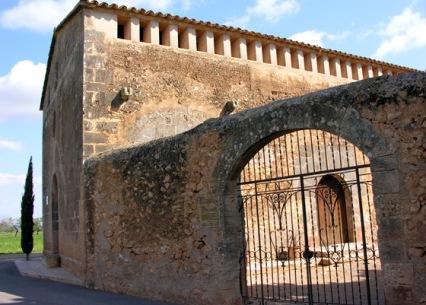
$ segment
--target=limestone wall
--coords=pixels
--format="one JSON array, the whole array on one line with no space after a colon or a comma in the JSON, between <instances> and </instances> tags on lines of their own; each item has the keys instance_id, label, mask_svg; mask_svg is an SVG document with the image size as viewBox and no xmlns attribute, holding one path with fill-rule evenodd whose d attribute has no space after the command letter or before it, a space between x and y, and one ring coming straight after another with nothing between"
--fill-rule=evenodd
<instances>
[{"instance_id":1,"label":"limestone wall","mask_svg":"<svg viewBox=\"0 0 426 305\"><path fill-rule=\"evenodd\" d=\"M49 265L58 264L55 256L59 254L62 265L78 275L82 274L83 259L82 242L83 237L81 224L80 194L82 158L82 119L83 113L82 104L83 96L82 92L83 84L83 14L74 17L67 26L57 33L54 39L56 46L50 62L49 81L46 87L43 111L43 198L44 242L44 254ZM59 234L58 238L59 250L56 243L52 220L52 202L54 195L53 185L54 175L56 175L58 190L58 202Z\"/></svg>"},{"instance_id":2,"label":"limestone wall","mask_svg":"<svg viewBox=\"0 0 426 305\"><path fill-rule=\"evenodd\" d=\"M192 128L210 118L218 117L226 102L236 100L241 103L238 111L258 106L274 100L300 95L321 89L346 83L351 80L308 71L203 52L116 38L109 35L101 29L110 25L97 11L85 10L85 17L84 108L84 156L87 157L110 149L132 145L178 134ZM120 92L124 88L131 89L131 94L126 101ZM102 19L102 27L98 24Z\"/></svg>"},{"instance_id":3,"label":"limestone wall","mask_svg":"<svg viewBox=\"0 0 426 305\"><path fill-rule=\"evenodd\" d=\"M266 143L265 139L298 129L319 129L338 135L354 144L370 158L375 207L378 226L379 247L385 282L386 301L389 305L421 303L425 295L424 251L426 244L424 237L425 157L425 132L426 74L419 73L368 80L274 103L227 117L209 121L196 128L175 137L151 142L90 159L85 162L85 205L88 217L87 256L87 286L183 304L242 304L240 285L241 256L243 252L243 230L237 183L240 172L250 157Z\"/></svg>"}]
</instances>

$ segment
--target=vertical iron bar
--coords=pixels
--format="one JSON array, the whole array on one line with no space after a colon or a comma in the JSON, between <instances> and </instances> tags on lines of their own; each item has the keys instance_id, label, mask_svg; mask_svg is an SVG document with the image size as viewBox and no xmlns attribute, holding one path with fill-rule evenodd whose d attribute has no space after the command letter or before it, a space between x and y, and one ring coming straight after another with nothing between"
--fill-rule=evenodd
<instances>
[{"instance_id":1,"label":"vertical iron bar","mask_svg":"<svg viewBox=\"0 0 426 305\"><path fill-rule=\"evenodd\" d=\"M266 285L266 296L269 300L270 297L269 292L269 282L268 263L268 258L267 237L266 230L267 230L266 226L265 217L264 204L264 200L265 200L264 196L261 197L260 205L261 204L262 223L263 229L263 242L265 257L264 256L266 265L265 267Z\"/></svg>"},{"instance_id":2,"label":"vertical iron bar","mask_svg":"<svg viewBox=\"0 0 426 305\"><path fill-rule=\"evenodd\" d=\"M267 166L266 158L265 147L267 147L267 145L262 147L263 163L259 163L259 167L264 170L265 175L265 179L270 179L273 177L271 176L270 175L271 171L271 167L269 166ZM268 168L269 170L269 177L268 174ZM260 165L262 164L263 166Z\"/></svg>"},{"instance_id":3,"label":"vertical iron bar","mask_svg":"<svg viewBox=\"0 0 426 305\"><path fill-rule=\"evenodd\" d=\"M271 272L271 282L272 294L272 298L275 299L275 288L274 290L275 284L274 279L274 275L273 254L272 234L271 229L271 222L269 210L270 210L268 205L266 206L267 214L268 228L268 232L267 236L269 240L269 250L270 254ZM274 215L271 216L274 217ZM265 228L266 230L266 225Z\"/></svg>"},{"instance_id":4,"label":"vertical iron bar","mask_svg":"<svg viewBox=\"0 0 426 305\"><path fill-rule=\"evenodd\" d=\"M251 217L252 228L251 226L252 238L253 242L252 243L252 250L251 250L253 258L255 263L254 268L254 279L252 274L252 282L253 280L256 285L252 285L255 286L256 299L258 296L258 285L256 275L257 256L256 253L256 237L255 226L253 220L255 216L255 214L253 210L255 208L253 202L253 196L251 196L250 199L250 203L251 209L250 207Z\"/></svg>"},{"instance_id":5,"label":"vertical iron bar","mask_svg":"<svg viewBox=\"0 0 426 305\"><path fill-rule=\"evenodd\" d=\"M307 261L306 265L307 273L308 297L308 303L309 305L313 305L312 279L311 278L310 253L308 241L308 235L307 230L308 226L307 217L306 206L304 188L304 182L303 177L300 177L301 194L302 200L303 221L304 229L304 235L305 245L304 254L305 258Z\"/></svg>"},{"instance_id":6,"label":"vertical iron bar","mask_svg":"<svg viewBox=\"0 0 426 305\"><path fill-rule=\"evenodd\" d=\"M323 142L324 148L325 160L326 170L329 170L328 162L327 147L327 146L325 138L325 133L326 132L322 131Z\"/></svg>"},{"instance_id":7,"label":"vertical iron bar","mask_svg":"<svg viewBox=\"0 0 426 305\"><path fill-rule=\"evenodd\" d=\"M366 240L364 216L363 211L361 193L361 187L359 174L359 170L360 169L356 168L356 175L357 183L358 197L360 213L361 224L362 236L363 247L364 257L365 270L366 278L368 304L371 305L371 298L370 283L368 265L367 255Z\"/></svg>"},{"instance_id":8,"label":"vertical iron bar","mask_svg":"<svg viewBox=\"0 0 426 305\"><path fill-rule=\"evenodd\" d=\"M299 174L300 174L307 173L302 170L302 162L300 152L301 151L300 146L299 136L299 132L296 132L297 138L297 143L296 141L297 148L297 152L299 163Z\"/></svg>"},{"instance_id":9,"label":"vertical iron bar","mask_svg":"<svg viewBox=\"0 0 426 305\"><path fill-rule=\"evenodd\" d=\"M336 160L334 150L334 142L333 144L335 136L333 134L329 134L329 136L331 147L332 157L333 169L336 169Z\"/></svg>"},{"instance_id":10,"label":"vertical iron bar","mask_svg":"<svg viewBox=\"0 0 426 305\"><path fill-rule=\"evenodd\" d=\"M323 190L326 186L324 185L319 186L322 188L321 193L321 197L323 201L324 219L325 234L326 242L326 248L327 254L330 258L329 237L329 232L328 228L329 228L328 224L330 216L329 215L328 211L330 211L328 204L325 198L325 196ZM332 263L328 264L329 281L331 298L331 302L334 302L333 284L331 268L331 264Z\"/></svg>"},{"instance_id":11,"label":"vertical iron bar","mask_svg":"<svg viewBox=\"0 0 426 305\"><path fill-rule=\"evenodd\" d=\"M318 134L319 134L318 130L316 130L316 134L317 146L318 151L319 163L319 171L322 171L322 164L321 155L320 142Z\"/></svg>"},{"instance_id":12,"label":"vertical iron bar","mask_svg":"<svg viewBox=\"0 0 426 305\"><path fill-rule=\"evenodd\" d=\"M309 160L307 152L307 148L306 139L305 130L302 130L303 136L303 144L305 153L306 167L306 173L311 172L315 172L315 168L313 168L310 172L309 167L309 163L308 159Z\"/></svg>"},{"instance_id":13,"label":"vertical iron bar","mask_svg":"<svg viewBox=\"0 0 426 305\"><path fill-rule=\"evenodd\" d=\"M259 175L259 179L257 180L262 180L262 168L260 167L261 161L260 150L257 154L257 163ZM266 175L265 173L264 178L266 181ZM255 165L256 167L256 164Z\"/></svg>"},{"instance_id":14,"label":"vertical iron bar","mask_svg":"<svg viewBox=\"0 0 426 305\"><path fill-rule=\"evenodd\" d=\"M288 247L289 240L287 220L288 219L287 214L287 205L284 210L284 218L286 223L286 227L285 232L286 230L286 237L285 235L287 245ZM290 298L291 300L292 288L292 279L290 267L290 264L288 264L289 276L288 275L289 281L289 292ZM291 196L289 199L290 206L290 210L291 216L292 217L292 205ZM292 230L293 230L293 227L292 218L291 218L290 222ZM282 264L283 268L283 273L285 276L285 272L284 263ZM281 244L283 245L282 238L281 240ZM288 201L286 201L286 206L288 203ZM281 238L282 236L282 230L281 232ZM284 289L285 287L285 282L284 284Z\"/></svg>"},{"instance_id":15,"label":"vertical iron bar","mask_svg":"<svg viewBox=\"0 0 426 305\"><path fill-rule=\"evenodd\" d=\"M315 234L315 228L313 210L314 210L312 202L312 196L313 195L309 196L310 216L311 220L312 232L313 247L314 251L317 251L317 248ZM317 300L315 301L320 302L320 295L319 286L318 267L315 272L316 280ZM317 257L318 256L314 255L314 263L317 267ZM310 190L311 192L313 191L311 190Z\"/></svg>"},{"instance_id":16,"label":"vertical iron bar","mask_svg":"<svg viewBox=\"0 0 426 305\"><path fill-rule=\"evenodd\" d=\"M314 145L312 135L312 131L313 130L309 129L310 140L311 150L311 157L313 164L313 172L316 172L317 170L317 168L315 162Z\"/></svg>"},{"instance_id":17,"label":"vertical iron bar","mask_svg":"<svg viewBox=\"0 0 426 305\"><path fill-rule=\"evenodd\" d=\"M244 209L246 213L246 221L245 219L246 224L247 236L246 249L247 249L245 254L246 258L246 264L245 269L246 267L246 274L247 272L247 265L248 267L250 286L250 295L252 298L253 294L253 283L251 265L252 261L250 256L251 248L250 241L251 243L250 234L250 227L254 226L253 225L249 226L249 219L248 205L250 205L250 210L252 215L252 197L253 196L249 195L250 197L245 201L244 205L245 205ZM248 282L246 278L246 283L248 286ZM253 219L253 216L250 218ZM248 289L247 287L247 291L248 293Z\"/></svg>"},{"instance_id":18,"label":"vertical iron bar","mask_svg":"<svg viewBox=\"0 0 426 305\"><path fill-rule=\"evenodd\" d=\"M292 238L294 245L294 226L293 207L293 201L291 197L290 200L290 214L291 230L291 234L290 238ZM297 272L295 267L294 269L294 276L295 292L296 296L298 295L298 291ZM291 268L290 261L288 265L289 269L289 273L291 274ZM287 250L289 250L289 241L287 238ZM296 195L296 199L295 200L297 205L297 193Z\"/></svg>"},{"instance_id":19,"label":"vertical iron bar","mask_svg":"<svg viewBox=\"0 0 426 305\"><path fill-rule=\"evenodd\" d=\"M291 152L292 161L293 175L296 175L296 170L294 158L294 152L293 145L292 134L288 134L288 137L290 141L290 145L291 149L290 154ZM299 173L300 175L300 170Z\"/></svg>"},{"instance_id":20,"label":"vertical iron bar","mask_svg":"<svg viewBox=\"0 0 426 305\"><path fill-rule=\"evenodd\" d=\"M264 305L264 295L263 276L263 265L262 256L261 251L262 253L261 239L259 218L258 195L257 187L257 183L255 183L255 194L256 212L258 237L259 249L259 256L260 272L261 278L260 276L261 292L261 304Z\"/></svg>"},{"instance_id":21,"label":"vertical iron bar","mask_svg":"<svg viewBox=\"0 0 426 305\"><path fill-rule=\"evenodd\" d=\"M284 177L289 175L288 167L288 163L286 159L287 173L288 174L284 175L284 170L283 153L281 144L282 138L281 136L280 138L276 139L278 140L278 144L280 156L281 172L281 177Z\"/></svg>"},{"instance_id":22,"label":"vertical iron bar","mask_svg":"<svg viewBox=\"0 0 426 305\"><path fill-rule=\"evenodd\" d=\"M297 225L298 239L299 243L300 243L302 239L301 234L305 234L300 232L302 232L302 231L300 227L300 220L299 205L299 201L296 195L296 205ZM303 296L305 292L304 288L303 271L303 262L301 258L299 256L299 261L300 267L299 272L301 283L302 294ZM293 254L295 255L296 253L293 247ZM303 212L302 214L302 219L303 217ZM303 222L302 225L303 227ZM295 260L296 262L296 257Z\"/></svg>"},{"instance_id":23,"label":"vertical iron bar","mask_svg":"<svg viewBox=\"0 0 426 305\"><path fill-rule=\"evenodd\" d=\"M279 176L278 169L278 161L277 154L276 139L274 139L273 142L274 147L273 152L275 167L275 177L278 177ZM283 175L280 176L283 177Z\"/></svg>"},{"instance_id":24,"label":"vertical iron bar","mask_svg":"<svg viewBox=\"0 0 426 305\"><path fill-rule=\"evenodd\" d=\"M362 298L361 285L360 273L359 260L358 255L359 257L358 250L358 236L356 222L355 212L354 207L355 204L352 200L352 217L354 233L355 241L356 264L357 272L356 274L358 287L358 293L361 305L363 304ZM355 194L355 190L352 190L355 184L351 184L350 186L352 195L353 194ZM354 295L353 300L355 297Z\"/></svg>"},{"instance_id":25,"label":"vertical iron bar","mask_svg":"<svg viewBox=\"0 0 426 305\"><path fill-rule=\"evenodd\" d=\"M345 228L347 231L347 223L346 208L346 204L343 191L343 187L338 191L342 191L342 193L339 192L338 199L339 195L343 196L342 201L338 201L340 214L339 212L338 215L340 227L339 233L340 235L340 244L344 246L340 249L342 263L343 279L343 284L345 304L347 304L346 278L345 265L344 256L345 246L348 241L345 238L343 231ZM346 219L346 223L343 222L343 213L345 213ZM338 283L338 288L340 291L339 281ZM341 203L345 203L343 207ZM339 303L340 301L340 295L339 297ZM337 278L338 276L340 274L337 274Z\"/></svg>"},{"instance_id":26,"label":"vertical iron bar","mask_svg":"<svg viewBox=\"0 0 426 305\"><path fill-rule=\"evenodd\" d=\"M341 140L340 136L337 136L338 146L339 156L340 164L340 168L344 167L343 166L342 154L341 149Z\"/></svg>"},{"instance_id":27,"label":"vertical iron bar","mask_svg":"<svg viewBox=\"0 0 426 305\"><path fill-rule=\"evenodd\" d=\"M347 167L351 166L349 156L348 143L345 139L344 141L345 147L346 157Z\"/></svg>"},{"instance_id":28,"label":"vertical iron bar","mask_svg":"<svg viewBox=\"0 0 426 305\"><path fill-rule=\"evenodd\" d=\"M277 227L275 219L276 219L274 211L272 213L273 225L275 240L275 249L275 255L276 257L277 255L279 250L278 249L278 241L279 243L277 236ZM279 260L275 257L277 274L277 281L278 295L278 299L281 299L280 284L280 275ZM268 219L269 217L269 208L268 210ZM280 217L278 213L277 212L277 216ZM272 235L271 237L271 242L272 240ZM273 269L273 265L272 263L272 267ZM282 245L282 244L283 243L279 244ZM272 253L272 248L271 251Z\"/></svg>"}]
</instances>

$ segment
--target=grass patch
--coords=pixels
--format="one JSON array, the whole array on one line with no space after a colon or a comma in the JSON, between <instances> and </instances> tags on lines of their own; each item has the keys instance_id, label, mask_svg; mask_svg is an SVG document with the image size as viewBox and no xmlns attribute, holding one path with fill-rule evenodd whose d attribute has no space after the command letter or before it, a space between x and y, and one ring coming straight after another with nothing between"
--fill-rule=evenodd
<instances>
[{"instance_id":1,"label":"grass patch","mask_svg":"<svg viewBox=\"0 0 426 305\"><path fill-rule=\"evenodd\" d=\"M21 235L19 232L15 237L15 233L11 232L0 232L0 254L8 254L23 253L20 244L21 239ZM32 253L41 253L43 249L43 235L41 232L38 234L34 233L33 237L34 241L34 245Z\"/></svg>"}]
</instances>

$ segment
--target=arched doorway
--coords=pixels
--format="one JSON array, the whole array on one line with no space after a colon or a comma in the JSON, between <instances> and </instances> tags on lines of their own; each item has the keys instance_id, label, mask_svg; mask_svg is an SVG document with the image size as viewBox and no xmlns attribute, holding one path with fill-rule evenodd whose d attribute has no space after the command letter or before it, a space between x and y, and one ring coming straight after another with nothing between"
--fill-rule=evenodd
<instances>
[{"instance_id":1,"label":"arched doorway","mask_svg":"<svg viewBox=\"0 0 426 305\"><path fill-rule=\"evenodd\" d=\"M52 229L51 227L52 233L52 254L57 257L57 265L60 265L59 252L59 206L58 208L59 202L58 185L57 178L56 174L53 175L52 188L52 194L51 198L52 202L51 212L52 218Z\"/></svg>"},{"instance_id":2,"label":"arched doorway","mask_svg":"<svg viewBox=\"0 0 426 305\"><path fill-rule=\"evenodd\" d=\"M369 159L357 147L340 137L324 131L308 129L296 131L274 138L252 155L240 174L239 187L243 212L245 239L245 253L241 272L243 296L247 304L287 304L288 302L306 304L383 304L383 290L381 276L381 268L377 244L377 227L373 201Z\"/></svg>"},{"instance_id":3,"label":"arched doorway","mask_svg":"<svg viewBox=\"0 0 426 305\"><path fill-rule=\"evenodd\" d=\"M316 196L318 219L318 231L320 235L320 240L322 245L327 245L345 243L350 241L349 237L348 214L346 208L346 202L343 185L339 180L332 175L324 175L321 179L316 189Z\"/></svg>"}]
</instances>

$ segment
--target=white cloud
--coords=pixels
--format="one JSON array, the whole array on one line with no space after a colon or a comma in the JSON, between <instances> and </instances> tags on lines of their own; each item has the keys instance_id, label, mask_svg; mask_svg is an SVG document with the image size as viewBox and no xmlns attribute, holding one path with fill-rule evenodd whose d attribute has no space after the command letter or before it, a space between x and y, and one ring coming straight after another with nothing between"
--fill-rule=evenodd
<instances>
[{"instance_id":1,"label":"white cloud","mask_svg":"<svg viewBox=\"0 0 426 305\"><path fill-rule=\"evenodd\" d=\"M9 150L18 151L22 148L22 143L18 141L14 141L5 139L0 139L0 149L5 149Z\"/></svg>"},{"instance_id":2,"label":"white cloud","mask_svg":"<svg viewBox=\"0 0 426 305\"><path fill-rule=\"evenodd\" d=\"M20 0L18 4L0 13L0 24L4 27L14 29L20 28L40 32L52 31L55 26L59 24L61 20L65 17L76 4L77 0ZM115 3L119 5L123 5L156 10L166 10L170 9L174 6L178 6L187 11L192 6L192 0L117 0L106 2Z\"/></svg>"},{"instance_id":3,"label":"white cloud","mask_svg":"<svg viewBox=\"0 0 426 305\"><path fill-rule=\"evenodd\" d=\"M410 8L406 8L401 14L393 17L390 20L381 30L378 34L384 38L377 49L372 56L378 59L382 59L391 53L401 53L415 48L426 47L426 18L422 16L419 12L415 12Z\"/></svg>"},{"instance_id":4,"label":"white cloud","mask_svg":"<svg viewBox=\"0 0 426 305\"><path fill-rule=\"evenodd\" d=\"M16 174L4 173L0 172L0 186L15 185L20 185L24 186L26 177L26 174ZM33 179L33 184L36 186L40 186L42 181L41 177L39 176L34 176Z\"/></svg>"},{"instance_id":5,"label":"white cloud","mask_svg":"<svg viewBox=\"0 0 426 305\"><path fill-rule=\"evenodd\" d=\"M274 23L280 20L283 15L290 14L298 12L300 8L299 4L297 0L256 0L255 4L251 6L246 7L244 16L235 17L225 22L225 24L235 26L244 27L254 18L258 17L263 19L268 22Z\"/></svg>"},{"instance_id":6,"label":"white cloud","mask_svg":"<svg viewBox=\"0 0 426 305\"><path fill-rule=\"evenodd\" d=\"M2 173L0 171L0 186L12 185L17 184L21 184L23 185L25 181L25 175L16 174Z\"/></svg>"},{"instance_id":7,"label":"white cloud","mask_svg":"<svg viewBox=\"0 0 426 305\"><path fill-rule=\"evenodd\" d=\"M294 13L299 10L299 3L295 0L257 0L254 6L248 7L246 11L249 15L259 16L264 18L266 20L271 22L275 22L279 20L282 15L287 14Z\"/></svg>"},{"instance_id":8,"label":"white cloud","mask_svg":"<svg viewBox=\"0 0 426 305\"><path fill-rule=\"evenodd\" d=\"M43 84L46 65L41 63L36 64L27 60L16 63L9 73L3 76L0 76L0 120L13 117L38 117L39 113L38 108Z\"/></svg>"},{"instance_id":9,"label":"white cloud","mask_svg":"<svg viewBox=\"0 0 426 305\"><path fill-rule=\"evenodd\" d=\"M311 44L321 46L323 46L323 41L325 34L327 33L314 30L310 30L306 31L293 34L289 38L297 41Z\"/></svg>"},{"instance_id":10,"label":"white cloud","mask_svg":"<svg viewBox=\"0 0 426 305\"><path fill-rule=\"evenodd\" d=\"M73 0L20 0L17 5L2 12L0 16L1 23L3 27L15 29L20 28L28 29L40 32L53 30L53 27L57 25L66 15L77 2Z\"/></svg>"},{"instance_id":11,"label":"white cloud","mask_svg":"<svg viewBox=\"0 0 426 305\"><path fill-rule=\"evenodd\" d=\"M4 173L0 172L0 218L5 217L19 217L20 213L20 205L22 196L24 192L24 187L26 175L24 174L18 174ZM42 215L41 194L41 181L42 181L40 176L34 176L33 181L35 198L34 207L34 217L39 217Z\"/></svg>"},{"instance_id":12,"label":"white cloud","mask_svg":"<svg viewBox=\"0 0 426 305\"><path fill-rule=\"evenodd\" d=\"M293 40L306 43L323 47L324 45L324 40L334 41L339 40L346 38L349 34L349 32L344 32L337 34L333 34L316 30L307 30L307 31L296 33L290 36L289 38Z\"/></svg>"}]
</instances>

